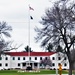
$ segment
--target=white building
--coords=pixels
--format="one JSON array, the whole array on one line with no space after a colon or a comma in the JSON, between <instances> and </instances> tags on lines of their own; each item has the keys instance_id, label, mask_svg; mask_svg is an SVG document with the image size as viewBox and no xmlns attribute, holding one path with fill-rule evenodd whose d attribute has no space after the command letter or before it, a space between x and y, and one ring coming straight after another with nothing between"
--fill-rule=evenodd
<instances>
[{"instance_id":1,"label":"white building","mask_svg":"<svg viewBox=\"0 0 75 75\"><path fill-rule=\"evenodd\" d=\"M61 61L63 60L61 56L59 56L61 57L57 56L57 53L51 52L30 52L30 57L28 53L29 52L7 52L6 55L1 55L0 60L0 69L13 69L18 68L25 69L29 62L32 67L33 68L37 67L38 68L44 68L44 66L42 65L40 65L40 61L45 58L47 57L51 57L50 58L52 61L52 67L50 67L50 69L54 69L58 68L58 64L61 63L62 64L62 68L64 69L68 69L69 68L68 65L69 64L67 59L65 56L65 62Z\"/></svg>"}]
</instances>

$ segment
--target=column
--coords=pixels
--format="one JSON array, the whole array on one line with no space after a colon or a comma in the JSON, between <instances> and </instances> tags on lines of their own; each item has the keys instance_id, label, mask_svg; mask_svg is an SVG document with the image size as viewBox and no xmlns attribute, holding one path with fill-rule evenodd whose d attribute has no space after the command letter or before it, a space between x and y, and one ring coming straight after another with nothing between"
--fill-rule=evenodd
<instances>
[{"instance_id":1,"label":"column","mask_svg":"<svg viewBox=\"0 0 75 75\"><path fill-rule=\"evenodd\" d=\"M23 68L22 65L22 63L20 63L21 67L21 70Z\"/></svg>"},{"instance_id":2,"label":"column","mask_svg":"<svg viewBox=\"0 0 75 75\"><path fill-rule=\"evenodd\" d=\"M38 63L37 62L38 66L38 70L40 68L40 64Z\"/></svg>"},{"instance_id":3,"label":"column","mask_svg":"<svg viewBox=\"0 0 75 75\"><path fill-rule=\"evenodd\" d=\"M34 69L34 61L32 64L32 69Z\"/></svg>"}]
</instances>

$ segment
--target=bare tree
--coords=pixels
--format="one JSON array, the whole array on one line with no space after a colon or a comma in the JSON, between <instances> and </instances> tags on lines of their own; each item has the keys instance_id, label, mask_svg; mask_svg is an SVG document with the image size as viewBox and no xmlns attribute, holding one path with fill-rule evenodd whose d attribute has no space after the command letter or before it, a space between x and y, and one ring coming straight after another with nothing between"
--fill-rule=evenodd
<instances>
[{"instance_id":1,"label":"bare tree","mask_svg":"<svg viewBox=\"0 0 75 75\"><path fill-rule=\"evenodd\" d=\"M4 53L5 48L8 46L9 42L7 42L4 40L4 36L7 37L11 37L10 33L9 33L12 29L12 27L6 24L8 23L5 22L0 22L0 56L3 52Z\"/></svg>"},{"instance_id":2,"label":"bare tree","mask_svg":"<svg viewBox=\"0 0 75 75\"><path fill-rule=\"evenodd\" d=\"M59 47L63 50L61 51L62 50L58 50L64 54L66 54L67 57L69 62L69 75L72 75L72 65L73 61L71 57L71 53L72 45L74 44L75 40L75 33L74 35L75 29L75 6L74 2L72 3L71 4L69 0L66 1L66 0L65 1L61 0L62 1L58 1L54 3L53 7L47 9L44 16L41 17L41 19L42 19L40 23L42 24L42 28L37 28L36 26L35 30L37 33L37 37L35 37L36 41L39 42L37 41L41 40L41 46L43 47L47 47L48 44L51 43L54 45L54 49L53 50L57 52L58 49L56 48Z\"/></svg>"},{"instance_id":3,"label":"bare tree","mask_svg":"<svg viewBox=\"0 0 75 75\"><path fill-rule=\"evenodd\" d=\"M53 47L54 46L50 43L49 43L46 48L47 51L50 52L52 51Z\"/></svg>"},{"instance_id":4,"label":"bare tree","mask_svg":"<svg viewBox=\"0 0 75 75\"><path fill-rule=\"evenodd\" d=\"M11 30L12 32L12 27L10 26L5 22L0 22L0 57L1 55L1 54L5 54L6 51L15 50L13 49L18 49L21 45L16 47L14 46L13 48L11 44L13 43L10 41L6 41L5 38L11 37L10 32ZM4 36L5 36L5 37L4 38Z\"/></svg>"},{"instance_id":5,"label":"bare tree","mask_svg":"<svg viewBox=\"0 0 75 75\"><path fill-rule=\"evenodd\" d=\"M47 57L40 61L40 64L43 64L44 66L48 66L46 65L51 66L52 66L52 62L50 58L51 57Z\"/></svg>"},{"instance_id":6,"label":"bare tree","mask_svg":"<svg viewBox=\"0 0 75 75\"><path fill-rule=\"evenodd\" d=\"M11 30L12 32L12 27L10 26L5 22L0 22L0 40L3 39L3 35L7 37L11 37L10 32Z\"/></svg>"}]
</instances>

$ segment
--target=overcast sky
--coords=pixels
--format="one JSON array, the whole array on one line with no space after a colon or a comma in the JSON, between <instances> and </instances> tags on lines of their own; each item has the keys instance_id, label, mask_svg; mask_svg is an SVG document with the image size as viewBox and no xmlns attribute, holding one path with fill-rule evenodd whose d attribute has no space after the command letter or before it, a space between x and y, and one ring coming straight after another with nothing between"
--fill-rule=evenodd
<instances>
[{"instance_id":1,"label":"overcast sky","mask_svg":"<svg viewBox=\"0 0 75 75\"><path fill-rule=\"evenodd\" d=\"M11 40L14 40L14 43L18 45L23 44L17 51L21 51L25 49L23 48L28 45L28 36L29 38L28 33L29 18L29 9L28 5L30 4L30 5L34 10L35 11L30 11L30 15L34 16L33 17L33 20L30 20L30 46L33 51L42 51L44 50L40 48L40 43L35 43L35 41L34 37L36 36L36 32L34 30L35 26L38 26L39 28L40 24L39 22L41 19L41 17L44 13L46 8L50 6L51 6L50 0L0 0L0 21L5 21L9 24L8 25L12 26L13 30L11 33Z\"/></svg>"}]
</instances>

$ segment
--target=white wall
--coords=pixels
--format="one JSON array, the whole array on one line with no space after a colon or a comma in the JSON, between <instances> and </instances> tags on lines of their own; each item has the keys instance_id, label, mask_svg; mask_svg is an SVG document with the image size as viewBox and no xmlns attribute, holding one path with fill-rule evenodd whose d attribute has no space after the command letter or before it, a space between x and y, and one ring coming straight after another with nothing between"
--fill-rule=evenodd
<instances>
[{"instance_id":1,"label":"white wall","mask_svg":"<svg viewBox=\"0 0 75 75\"><path fill-rule=\"evenodd\" d=\"M27 55L26 58L25 56L19 56L15 56L15 60L11 59L13 58L13 56L5 55L1 55L2 59L1 61L0 59L0 64L2 64L2 66L0 66L0 69L6 68L4 69L13 68L22 68L22 64L24 62L29 61L29 57ZM58 68L58 64L61 63L62 64L62 68L65 69L69 69L69 68L68 64L69 66L68 60L63 61L63 57L61 55L60 58L62 59L58 60L59 55L58 57L57 54L54 54L50 56L51 59L53 64L55 65L49 68L54 69ZM31 58L31 62L32 61L39 63L40 61L40 57L42 56L32 56ZM46 57L48 56L43 56L42 59ZM5 60L6 57L8 57L8 60ZM8 63L8 66L5 66L6 63ZM18 64L19 62L21 65L19 67ZM20 57L20 60L18 60L18 57ZM35 60L35 57L37 57L37 60ZM23 58L24 57L25 57L25 59L24 61ZM56 58L56 56L57 56L57 57ZM53 58L54 58L54 59L53 60ZM66 66L65 67L65 65L66 65Z\"/></svg>"},{"instance_id":2,"label":"white wall","mask_svg":"<svg viewBox=\"0 0 75 75\"><path fill-rule=\"evenodd\" d=\"M62 65L62 69L69 69L69 63L67 59L67 56L65 61L64 59L64 55L60 54L62 55L56 54L51 55L50 57L52 61L53 64L54 62L55 66L52 66L52 69L58 68L57 69L59 68L58 64L61 63ZM55 59L53 61L53 56ZM59 59L60 56L60 61Z\"/></svg>"},{"instance_id":3,"label":"white wall","mask_svg":"<svg viewBox=\"0 0 75 75\"><path fill-rule=\"evenodd\" d=\"M8 55L1 55L2 59L1 61L0 59L0 64L2 64L2 66L0 66L0 69L6 69L10 68L10 56ZM7 56L8 60L5 59ZM6 65L7 63L7 67Z\"/></svg>"}]
</instances>

